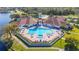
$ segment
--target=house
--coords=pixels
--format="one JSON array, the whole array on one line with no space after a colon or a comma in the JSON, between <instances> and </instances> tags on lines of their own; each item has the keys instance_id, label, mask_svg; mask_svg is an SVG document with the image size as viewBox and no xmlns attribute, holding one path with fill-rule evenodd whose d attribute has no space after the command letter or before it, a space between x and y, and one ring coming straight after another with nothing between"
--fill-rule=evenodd
<instances>
[{"instance_id":1,"label":"house","mask_svg":"<svg viewBox=\"0 0 79 59\"><path fill-rule=\"evenodd\" d=\"M73 18L73 22L77 22L78 20L78 18Z\"/></svg>"}]
</instances>

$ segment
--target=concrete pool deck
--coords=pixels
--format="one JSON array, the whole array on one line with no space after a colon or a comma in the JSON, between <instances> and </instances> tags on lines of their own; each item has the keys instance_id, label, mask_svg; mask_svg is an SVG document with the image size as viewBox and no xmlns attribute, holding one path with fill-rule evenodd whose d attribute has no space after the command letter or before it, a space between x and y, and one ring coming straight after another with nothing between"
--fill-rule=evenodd
<instances>
[{"instance_id":1,"label":"concrete pool deck","mask_svg":"<svg viewBox=\"0 0 79 59\"><path fill-rule=\"evenodd\" d=\"M19 33L23 36L26 37L30 40L34 41L34 39L40 39L38 38L34 38L38 36L39 35L35 34L31 37L30 33L29 35L28 33L28 29L24 29ZM46 39L47 41L52 40L53 37L54 38L60 35L56 32L54 33L50 36L50 38L48 38L47 34L43 34L44 37L47 37L43 39Z\"/></svg>"},{"instance_id":2,"label":"concrete pool deck","mask_svg":"<svg viewBox=\"0 0 79 59\"><path fill-rule=\"evenodd\" d=\"M31 43L25 38L16 32L13 32L13 33L17 38L18 36L18 40L19 38L23 43L29 47L49 47L53 45L55 43L61 38L63 37L64 33L62 33L62 35L54 40L48 43L49 44L43 43L36 43L38 44L34 43L34 44Z\"/></svg>"},{"instance_id":3,"label":"concrete pool deck","mask_svg":"<svg viewBox=\"0 0 79 59\"><path fill-rule=\"evenodd\" d=\"M34 34L32 37L29 33L28 35L28 29L25 29L20 32L20 33L22 36L27 38L33 42L36 41L41 42L39 40L41 39L39 39L37 34ZM47 34L43 34L44 38L43 36L41 40L44 41L42 40L47 41L54 40L55 38L60 36L59 33L59 32L62 33L59 31L58 31L54 33L49 37L48 38Z\"/></svg>"}]
</instances>

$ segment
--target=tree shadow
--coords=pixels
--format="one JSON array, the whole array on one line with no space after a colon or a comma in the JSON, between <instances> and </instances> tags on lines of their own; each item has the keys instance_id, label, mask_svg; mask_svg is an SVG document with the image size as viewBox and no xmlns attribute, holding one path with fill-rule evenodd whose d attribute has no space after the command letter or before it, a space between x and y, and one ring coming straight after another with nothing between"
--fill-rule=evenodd
<instances>
[{"instance_id":1,"label":"tree shadow","mask_svg":"<svg viewBox=\"0 0 79 59\"><path fill-rule=\"evenodd\" d=\"M5 47L6 45L7 50L11 48L13 43L13 40L9 40L5 42L4 41Z\"/></svg>"},{"instance_id":2,"label":"tree shadow","mask_svg":"<svg viewBox=\"0 0 79 59\"><path fill-rule=\"evenodd\" d=\"M79 49L77 49L77 47L73 44L66 44L65 47L65 49L63 50L68 51L78 51Z\"/></svg>"}]
</instances>

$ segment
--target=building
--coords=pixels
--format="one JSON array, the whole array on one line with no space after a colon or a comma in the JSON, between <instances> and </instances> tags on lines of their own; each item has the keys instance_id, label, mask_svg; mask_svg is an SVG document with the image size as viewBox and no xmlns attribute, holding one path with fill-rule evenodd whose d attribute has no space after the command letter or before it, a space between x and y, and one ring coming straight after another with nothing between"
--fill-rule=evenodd
<instances>
[{"instance_id":1,"label":"building","mask_svg":"<svg viewBox=\"0 0 79 59\"><path fill-rule=\"evenodd\" d=\"M20 21L17 21L17 25L21 26L22 25L29 24L29 20L26 16L26 18L20 18Z\"/></svg>"},{"instance_id":2,"label":"building","mask_svg":"<svg viewBox=\"0 0 79 59\"><path fill-rule=\"evenodd\" d=\"M48 20L45 21L45 23L53 25L61 26L63 23L65 26L66 22L66 19L63 17L58 16L60 17L52 17L54 16L50 17L49 16Z\"/></svg>"},{"instance_id":3,"label":"building","mask_svg":"<svg viewBox=\"0 0 79 59\"><path fill-rule=\"evenodd\" d=\"M19 20L17 23L19 26L24 25L28 25L37 23L32 19L34 18L30 16L28 17L20 18L20 22Z\"/></svg>"}]
</instances>

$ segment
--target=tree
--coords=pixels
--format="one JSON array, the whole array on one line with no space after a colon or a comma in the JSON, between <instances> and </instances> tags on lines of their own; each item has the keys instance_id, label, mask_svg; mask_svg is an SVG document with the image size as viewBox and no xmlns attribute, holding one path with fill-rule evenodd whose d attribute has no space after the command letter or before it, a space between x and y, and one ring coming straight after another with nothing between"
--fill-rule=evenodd
<instances>
[{"instance_id":1,"label":"tree","mask_svg":"<svg viewBox=\"0 0 79 59\"><path fill-rule=\"evenodd\" d=\"M10 25L8 24L5 28L5 33L7 33L7 40L9 38L8 35L8 33L11 39L12 35L11 37L11 31L12 29Z\"/></svg>"},{"instance_id":2,"label":"tree","mask_svg":"<svg viewBox=\"0 0 79 59\"><path fill-rule=\"evenodd\" d=\"M16 22L13 22L9 24L5 27L5 32L10 35L10 39L12 37L11 33L14 31L20 30L19 29L16 23Z\"/></svg>"},{"instance_id":3,"label":"tree","mask_svg":"<svg viewBox=\"0 0 79 59\"><path fill-rule=\"evenodd\" d=\"M2 35L2 40L6 46L8 50L12 45L13 43L13 41L14 40L12 36L13 31L18 31L19 29L16 23L17 22L13 22L9 24L5 27L5 34Z\"/></svg>"},{"instance_id":4,"label":"tree","mask_svg":"<svg viewBox=\"0 0 79 59\"><path fill-rule=\"evenodd\" d=\"M79 24L79 18L76 23L77 24Z\"/></svg>"},{"instance_id":5,"label":"tree","mask_svg":"<svg viewBox=\"0 0 79 59\"><path fill-rule=\"evenodd\" d=\"M77 51L78 50L77 46L79 45L79 41L75 39L70 37L71 38L66 38L65 42L66 42L65 46L65 50L68 51Z\"/></svg>"}]
</instances>

